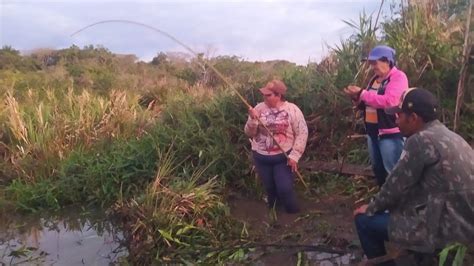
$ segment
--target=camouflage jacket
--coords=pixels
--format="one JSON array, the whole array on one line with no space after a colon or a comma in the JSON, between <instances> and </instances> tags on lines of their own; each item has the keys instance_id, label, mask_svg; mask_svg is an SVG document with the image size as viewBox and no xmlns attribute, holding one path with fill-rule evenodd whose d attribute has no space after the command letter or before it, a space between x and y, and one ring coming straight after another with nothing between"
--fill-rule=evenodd
<instances>
[{"instance_id":1,"label":"camouflage jacket","mask_svg":"<svg viewBox=\"0 0 474 266\"><path fill-rule=\"evenodd\" d=\"M378 211L389 210L390 214L389 226L389 240L402 245L404 248L421 252L431 252L453 242L458 242L470 244L474 242L474 152L467 142L461 137L448 129L440 121L436 120L426 124L423 130L409 137L406 142L401 158L374 199L367 208L367 215L372 215Z\"/></svg>"}]
</instances>

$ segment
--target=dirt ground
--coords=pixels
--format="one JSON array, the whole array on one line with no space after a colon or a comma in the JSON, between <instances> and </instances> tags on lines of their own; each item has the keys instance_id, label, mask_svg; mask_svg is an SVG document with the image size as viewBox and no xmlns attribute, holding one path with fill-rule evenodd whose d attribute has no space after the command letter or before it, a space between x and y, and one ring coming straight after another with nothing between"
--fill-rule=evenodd
<instances>
[{"instance_id":1,"label":"dirt ground","mask_svg":"<svg viewBox=\"0 0 474 266\"><path fill-rule=\"evenodd\" d=\"M376 192L375 183L365 179L359 180L351 178L351 183L354 187L353 193L341 192L340 187L330 193L305 193L301 188L298 192L298 198L301 209L299 214L288 214L283 210L269 211L264 199L253 199L237 195L228 198L232 216L245 223L249 238L258 243L250 256L252 261L251 265L267 265L271 266L288 265L365 265L362 252L353 221L353 212L361 195L372 194ZM396 261L397 265L415 265L411 255L402 255ZM466 254L464 265L474 265L473 246ZM397 252L401 250L387 242L387 249L389 253Z\"/></svg>"},{"instance_id":2,"label":"dirt ground","mask_svg":"<svg viewBox=\"0 0 474 266\"><path fill-rule=\"evenodd\" d=\"M287 214L283 209L277 209L273 219L272 214L268 209L264 200L249 199L241 197L234 197L230 199L231 212L234 217L246 223L249 234L256 242L266 244L258 250L255 261L261 265L296 265L300 262L307 261L311 265L331 265L355 263L361 259L361 253L353 223L352 212L355 200L353 197L338 195L315 198L302 197L300 192L299 201L301 211L297 214ZM310 246L321 245L337 251L344 251L351 249L353 253L345 255L344 262L329 258L334 255L327 252L311 250ZM320 255L327 254L316 258L310 254L315 252ZM326 264L320 264L326 260ZM339 255L338 258L344 257Z\"/></svg>"}]
</instances>

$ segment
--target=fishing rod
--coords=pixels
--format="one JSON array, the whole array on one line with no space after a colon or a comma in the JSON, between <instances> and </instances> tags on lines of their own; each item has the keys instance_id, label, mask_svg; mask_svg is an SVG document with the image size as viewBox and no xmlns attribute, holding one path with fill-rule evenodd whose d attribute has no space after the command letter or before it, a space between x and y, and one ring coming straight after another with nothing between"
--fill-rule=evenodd
<instances>
[{"instance_id":1,"label":"fishing rod","mask_svg":"<svg viewBox=\"0 0 474 266\"><path fill-rule=\"evenodd\" d=\"M198 59L202 65L207 66L213 70L216 74L227 86L233 90L248 109L253 109L253 108L237 89L233 86L225 76L212 65L208 63L202 58L192 49L187 45L170 34L164 31L149 25L135 21L119 19L113 20L105 20L96 22L88 25L78 30L70 35L72 37L87 29L95 26L100 24L113 23L123 23L141 26L163 35L169 38L180 45L188 51ZM258 123L264 127L273 140L273 141L282 152L285 156L287 160L290 159L288 155L283 149L275 138L271 130L263 123L259 117L257 117ZM308 189L308 186L300 172L296 169L295 173L298 177L304 186Z\"/></svg>"}]
</instances>

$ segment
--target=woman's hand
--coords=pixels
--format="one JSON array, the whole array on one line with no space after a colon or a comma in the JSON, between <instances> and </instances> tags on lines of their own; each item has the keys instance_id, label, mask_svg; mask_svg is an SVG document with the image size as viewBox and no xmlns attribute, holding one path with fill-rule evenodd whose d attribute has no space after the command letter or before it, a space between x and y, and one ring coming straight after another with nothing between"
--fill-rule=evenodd
<instances>
[{"instance_id":1,"label":"woman's hand","mask_svg":"<svg viewBox=\"0 0 474 266\"><path fill-rule=\"evenodd\" d=\"M298 169L297 162L292 159L289 158L288 160L288 164L290 167L292 171L293 172L297 172Z\"/></svg>"},{"instance_id":2,"label":"woman's hand","mask_svg":"<svg viewBox=\"0 0 474 266\"><path fill-rule=\"evenodd\" d=\"M257 119L259 116L260 115L258 111L253 108L249 108L249 111L248 112L251 119Z\"/></svg>"},{"instance_id":3,"label":"woman's hand","mask_svg":"<svg viewBox=\"0 0 474 266\"><path fill-rule=\"evenodd\" d=\"M349 85L348 87L344 88L344 92L353 99L357 99L359 96L362 90L361 88L357 86Z\"/></svg>"},{"instance_id":4,"label":"woman's hand","mask_svg":"<svg viewBox=\"0 0 474 266\"><path fill-rule=\"evenodd\" d=\"M353 213L354 217L358 215L359 214L365 214L368 206L369 205L365 204L359 207L356 210L355 209Z\"/></svg>"}]
</instances>

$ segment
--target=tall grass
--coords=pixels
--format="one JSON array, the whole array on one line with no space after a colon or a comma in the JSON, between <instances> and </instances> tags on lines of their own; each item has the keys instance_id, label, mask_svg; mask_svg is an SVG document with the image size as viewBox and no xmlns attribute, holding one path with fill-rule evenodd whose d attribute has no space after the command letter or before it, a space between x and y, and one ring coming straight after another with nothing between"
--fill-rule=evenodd
<instances>
[{"instance_id":1,"label":"tall grass","mask_svg":"<svg viewBox=\"0 0 474 266\"><path fill-rule=\"evenodd\" d=\"M450 20L437 12L429 5L420 4L415 6L409 6L404 11L403 17L384 24L385 41L396 49L400 59L398 63L401 69L407 72L411 86L425 86L437 93L442 98L449 96L450 99L455 94L455 90L447 89L456 84L457 80L459 60L462 49L462 36L460 20Z\"/></svg>"},{"instance_id":2,"label":"tall grass","mask_svg":"<svg viewBox=\"0 0 474 266\"><path fill-rule=\"evenodd\" d=\"M77 91L70 87L66 93L49 88L44 89L28 89L25 95L15 97L13 91L9 90L4 94L5 106L2 123L4 127L3 138L10 148L8 156L12 162L10 169L12 175L31 181L38 178L46 178L54 176L60 161L66 157L70 151L77 147L88 148L99 140L138 137L144 133L156 120L157 114L140 106L138 102L139 95L128 92L112 90L107 97L94 95L86 90Z\"/></svg>"},{"instance_id":3,"label":"tall grass","mask_svg":"<svg viewBox=\"0 0 474 266\"><path fill-rule=\"evenodd\" d=\"M206 176L207 170L212 164L194 169L190 174L180 168L183 162L178 161L176 152L169 149L164 152L159 152L155 179L147 187L144 194L125 201L118 201L114 207L115 211L121 215L125 221L125 231L130 255L129 260L135 264L168 263L185 263L191 261L195 263L207 263L219 261L219 249L225 250L230 247L225 244L239 236L238 225L230 216L228 207L223 203L222 184L216 176L210 178Z\"/></svg>"},{"instance_id":4,"label":"tall grass","mask_svg":"<svg viewBox=\"0 0 474 266\"><path fill-rule=\"evenodd\" d=\"M184 161L179 167L184 175L190 175L197 166L209 165L207 172L211 175L217 177L222 184L231 184L234 188L249 192L254 190L256 180L249 177L250 169L248 155L248 140L241 132L241 128L246 118L246 112L237 99L227 92L210 94L184 91L174 95L163 108L159 120L140 137L136 134L128 138L116 138L101 134L89 144L77 145L67 152L65 156L54 162L54 175L35 179L17 178L10 185L7 190L21 208L58 207L79 202L90 204L109 205L120 197L128 197L144 188L155 171L156 151L174 143L172 149L177 159Z\"/></svg>"},{"instance_id":5,"label":"tall grass","mask_svg":"<svg viewBox=\"0 0 474 266\"><path fill-rule=\"evenodd\" d=\"M78 148L68 154L59 164L54 177L37 179L33 182L25 179L19 178L13 180L6 189L7 196L12 199L20 209L34 211L39 209L48 208L58 209L64 206L74 204L107 206L114 203L118 198L130 196L143 190L153 177L156 166L156 150L158 145L156 140L151 135L135 140L117 140L112 143L107 140L90 149Z\"/></svg>"}]
</instances>

